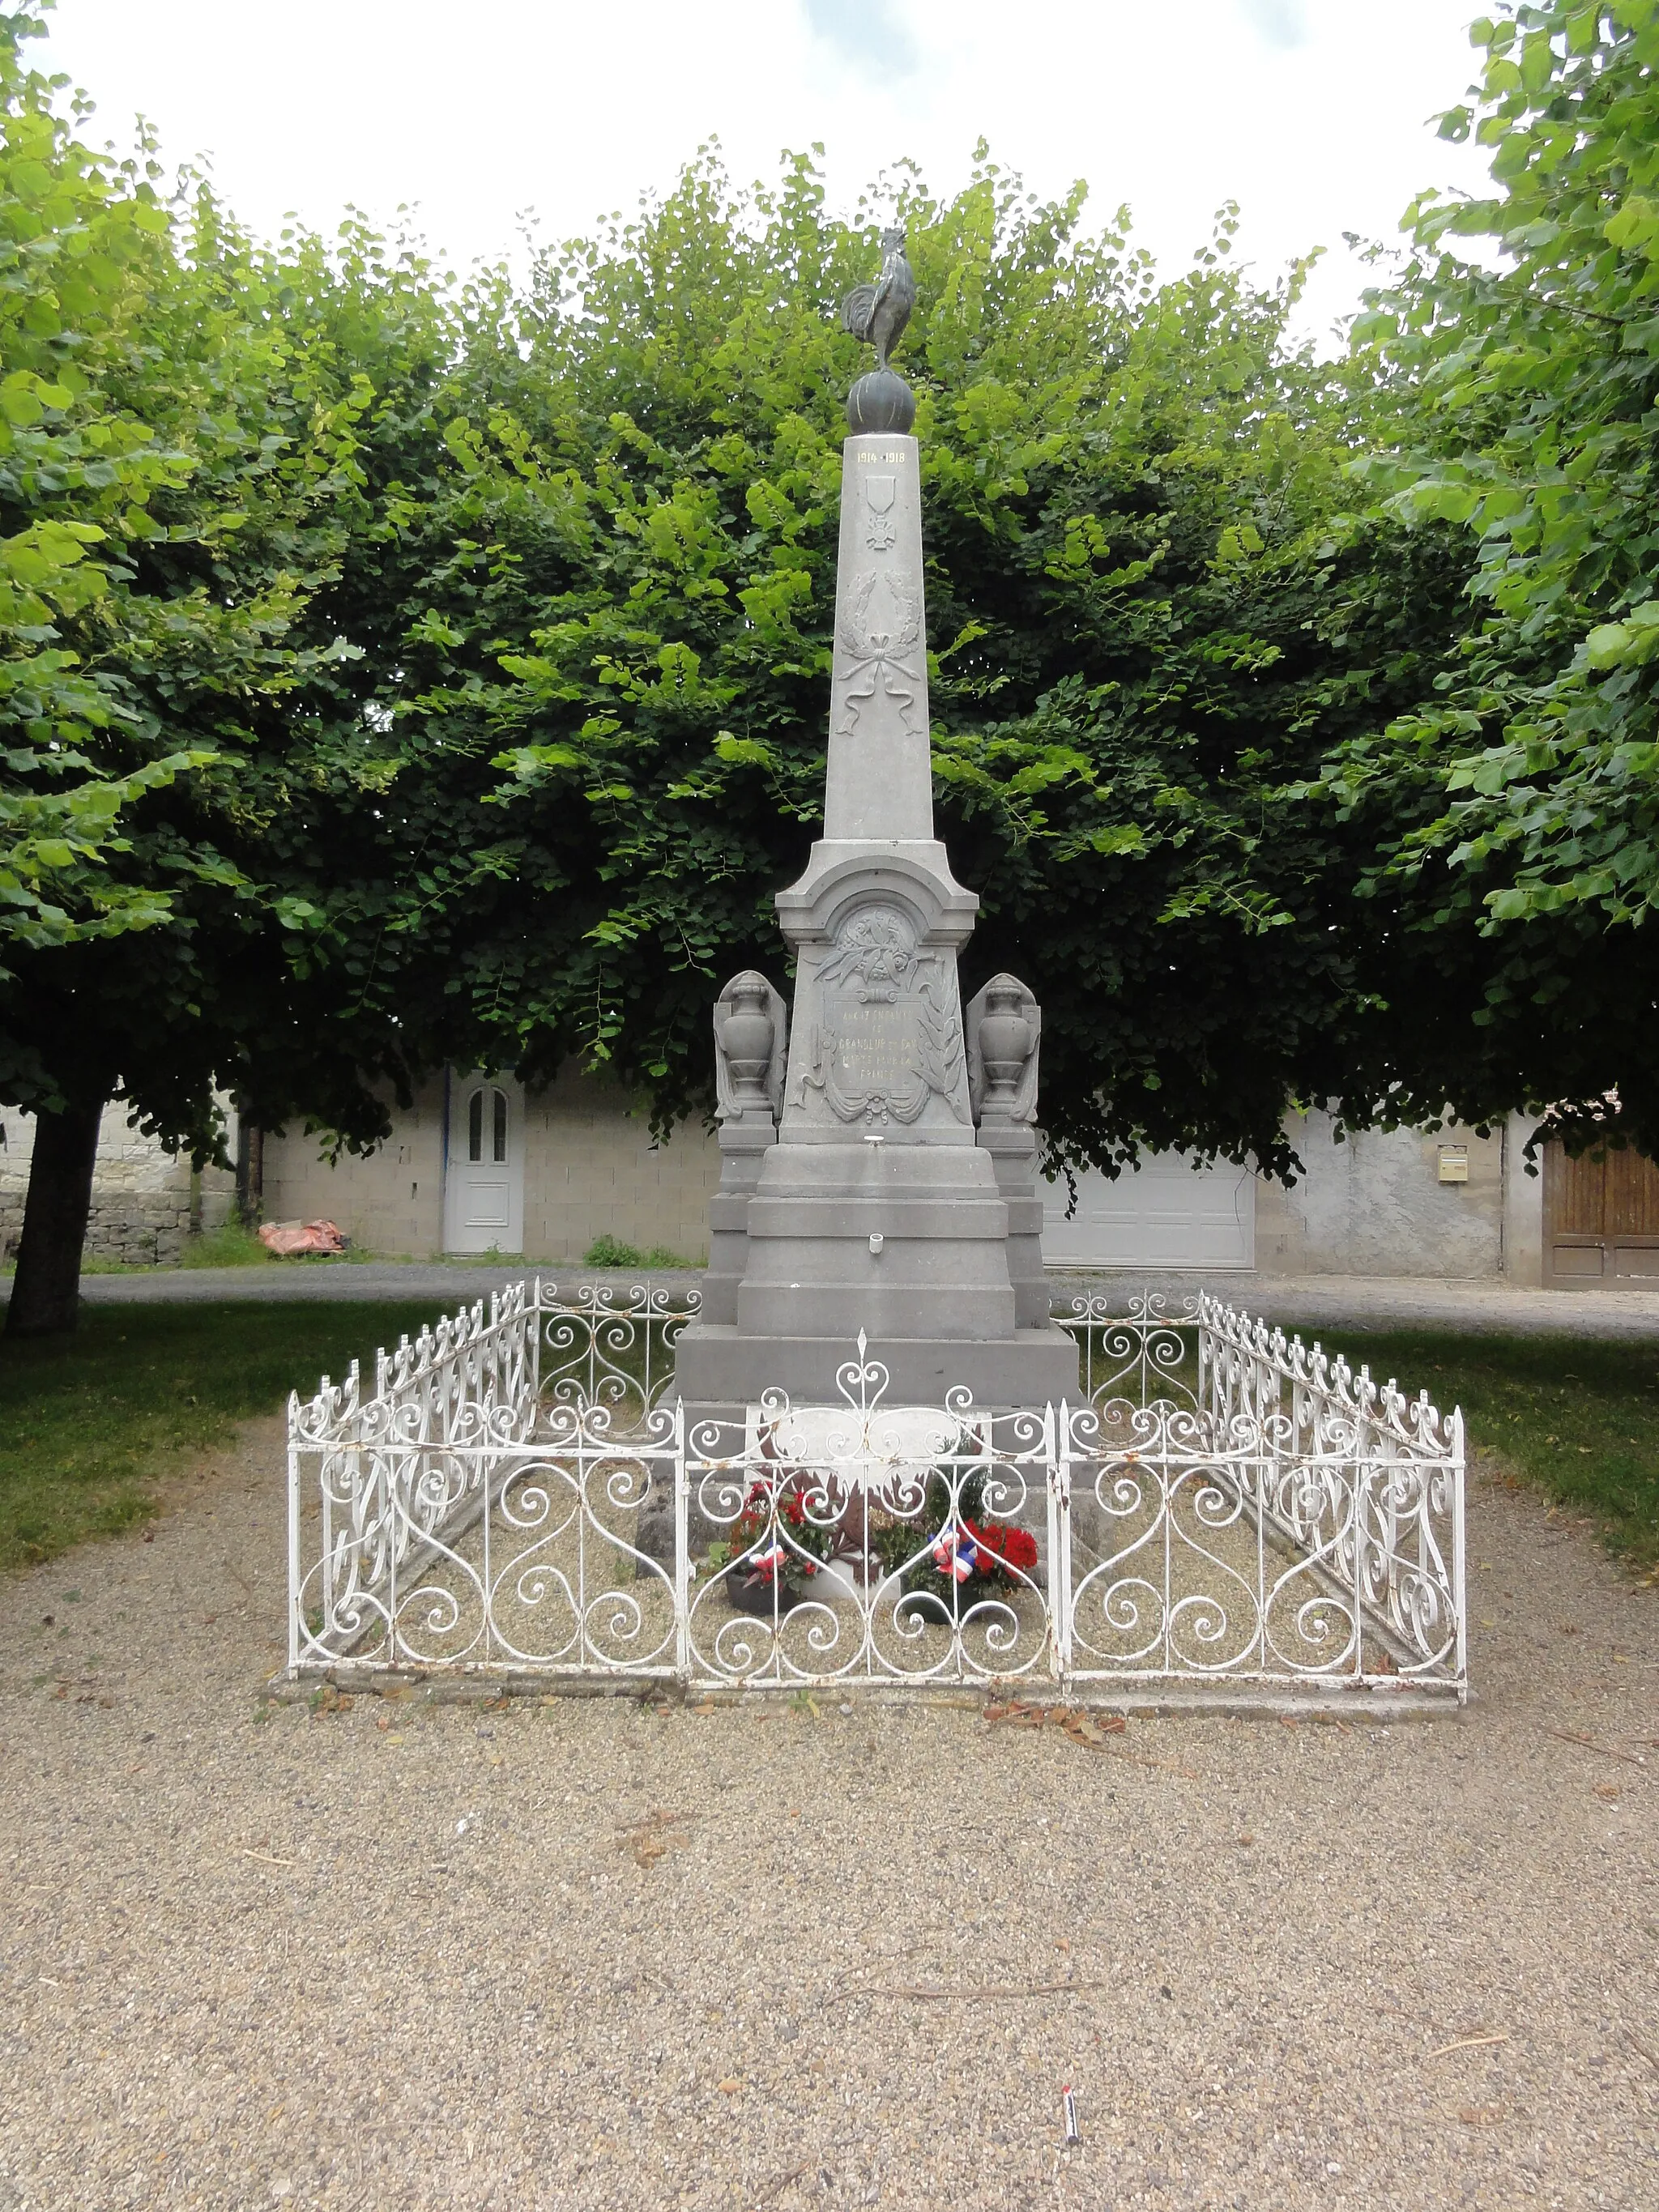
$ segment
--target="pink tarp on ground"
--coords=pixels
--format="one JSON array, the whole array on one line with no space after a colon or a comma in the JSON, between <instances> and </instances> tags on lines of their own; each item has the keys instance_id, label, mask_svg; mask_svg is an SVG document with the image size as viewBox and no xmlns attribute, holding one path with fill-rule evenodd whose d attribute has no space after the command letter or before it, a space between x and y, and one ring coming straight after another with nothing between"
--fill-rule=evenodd
<instances>
[{"instance_id":1,"label":"pink tarp on ground","mask_svg":"<svg viewBox=\"0 0 1659 2212\"><path fill-rule=\"evenodd\" d=\"M276 1256L336 1255L344 1253L347 1243L339 1227L331 1221L319 1220L304 1224L262 1224L258 1233L262 1243Z\"/></svg>"}]
</instances>

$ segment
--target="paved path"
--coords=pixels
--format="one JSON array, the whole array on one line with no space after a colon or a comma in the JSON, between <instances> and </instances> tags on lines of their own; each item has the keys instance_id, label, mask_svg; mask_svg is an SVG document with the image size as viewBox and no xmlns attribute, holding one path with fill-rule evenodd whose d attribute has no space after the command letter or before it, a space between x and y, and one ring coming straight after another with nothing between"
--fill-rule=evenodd
<instances>
[{"instance_id":1,"label":"paved path","mask_svg":"<svg viewBox=\"0 0 1659 2212\"><path fill-rule=\"evenodd\" d=\"M1402 1328L1423 1323L1473 1333L1569 1334L1659 1338L1659 1292L1519 1290L1489 1281L1326 1276L1282 1279L1257 1274L1071 1274L1055 1271L1051 1277L1057 1301L1083 1293L1121 1300L1147 1288L1159 1292L1175 1306L1203 1286L1278 1322L1316 1333L1321 1325ZM83 1277L82 1295L92 1304L212 1302L228 1299L384 1301L430 1299L434 1310L478 1297L537 1270L446 1263L310 1262L220 1270L175 1271ZM671 1290L696 1288L701 1273L542 1269L566 1290L594 1279L621 1287L642 1279Z\"/></svg>"},{"instance_id":2,"label":"paved path","mask_svg":"<svg viewBox=\"0 0 1659 2212\"><path fill-rule=\"evenodd\" d=\"M0 1582L0 2206L19 2212L196 2206L204 2212L474 2212L850 2208L1290 2212L1652 2212L1659 2148L1659 1604L1532 1500L1474 1481L1470 1518L1474 1705L1462 1720L1286 1727L1267 1720L1136 1722L1104 1752L940 1709L645 1711L630 1700L552 1701L500 1711L358 1698L346 1711L255 1705L282 1649L283 1519L281 1436L265 1422L182 1485L158 1526ZM1061 2156L1060 2091L1074 2086L1083 2147Z\"/></svg>"},{"instance_id":3,"label":"paved path","mask_svg":"<svg viewBox=\"0 0 1659 2212\"><path fill-rule=\"evenodd\" d=\"M1172 1307L1205 1288L1248 1310L1313 1334L1323 1325L1385 1329L1431 1326L1474 1334L1568 1334L1601 1336L1659 1337L1659 1291L1583 1291L1517 1288L1488 1280L1322 1275L1285 1279L1253 1273L1073 1275L1054 1273L1052 1278L1056 1302L1079 1293L1122 1300L1146 1288L1162 1293Z\"/></svg>"}]
</instances>

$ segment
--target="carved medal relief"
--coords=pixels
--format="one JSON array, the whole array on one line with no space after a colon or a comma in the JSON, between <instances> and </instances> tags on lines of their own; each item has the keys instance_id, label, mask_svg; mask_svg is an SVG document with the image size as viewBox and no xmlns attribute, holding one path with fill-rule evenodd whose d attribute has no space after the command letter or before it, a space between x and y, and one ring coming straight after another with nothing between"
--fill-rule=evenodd
<instances>
[{"instance_id":1,"label":"carved medal relief","mask_svg":"<svg viewBox=\"0 0 1659 2212\"><path fill-rule=\"evenodd\" d=\"M897 480L890 476L870 476L861 480L866 511L864 520L864 544L867 550L877 552L891 551L896 542L896 526L892 515Z\"/></svg>"},{"instance_id":2,"label":"carved medal relief","mask_svg":"<svg viewBox=\"0 0 1659 2212\"><path fill-rule=\"evenodd\" d=\"M816 1119L821 1106L839 1123L861 1123L871 1131L915 1124L935 1097L959 1123L971 1119L954 957L919 945L915 926L900 909L883 903L858 908L843 921L813 980L814 1014L799 1043L792 1073L790 1103Z\"/></svg>"}]
</instances>

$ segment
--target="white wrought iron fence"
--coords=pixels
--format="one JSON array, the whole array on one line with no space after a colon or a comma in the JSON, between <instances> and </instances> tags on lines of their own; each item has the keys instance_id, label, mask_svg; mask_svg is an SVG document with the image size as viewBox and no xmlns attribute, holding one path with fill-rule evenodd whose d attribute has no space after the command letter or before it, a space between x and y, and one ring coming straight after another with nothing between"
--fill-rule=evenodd
<instances>
[{"instance_id":1,"label":"white wrought iron fence","mask_svg":"<svg viewBox=\"0 0 1659 2212\"><path fill-rule=\"evenodd\" d=\"M793 1406L775 1392L734 1420L690 1419L672 1394L674 1339L697 1309L695 1297L587 1286L568 1299L541 1281L517 1285L379 1357L372 1395L356 1374L289 1407L289 1673L403 1672L775 1689L850 1684L1033 1683L1102 1695L1186 1681L1248 1691L1306 1685L1467 1696L1462 1423L1206 1297L1172 1311L1153 1293L1116 1313L1088 1298L1058 1317L1079 1342L1079 1401L1017 1411L977 1407L964 1389L939 1408L889 1406L885 1366L861 1335L830 1406Z\"/></svg>"}]
</instances>

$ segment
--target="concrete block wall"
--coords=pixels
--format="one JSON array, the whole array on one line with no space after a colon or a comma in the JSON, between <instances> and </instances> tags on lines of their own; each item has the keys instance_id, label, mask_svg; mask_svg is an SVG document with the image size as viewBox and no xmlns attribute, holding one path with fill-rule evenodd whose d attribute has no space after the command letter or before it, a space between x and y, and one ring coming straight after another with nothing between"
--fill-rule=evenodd
<instances>
[{"instance_id":1,"label":"concrete block wall","mask_svg":"<svg viewBox=\"0 0 1659 2212\"><path fill-rule=\"evenodd\" d=\"M117 1101L106 1108L101 1121L86 1247L86 1256L136 1264L178 1264L191 1231L192 1203L190 1162L131 1125L125 1105ZM34 1132L34 1118L15 1109L0 1109L0 1261L14 1260L21 1240ZM201 1227L219 1227L230 1215L234 1201L234 1176L228 1171L210 1167L202 1172L199 1200Z\"/></svg>"},{"instance_id":2,"label":"concrete block wall","mask_svg":"<svg viewBox=\"0 0 1659 2212\"><path fill-rule=\"evenodd\" d=\"M568 1069L550 1089L526 1101L527 1151L524 1215L526 1258L578 1262L597 1237L606 1234L643 1250L659 1245L701 1265L708 1256L709 1200L720 1181L720 1158L714 1136L695 1120L682 1124L659 1144L652 1139L645 1111L618 1088Z\"/></svg>"},{"instance_id":3,"label":"concrete block wall","mask_svg":"<svg viewBox=\"0 0 1659 2212\"><path fill-rule=\"evenodd\" d=\"M267 1133L263 1148L262 1216L271 1221L332 1219L356 1247L386 1256L428 1258L441 1250L446 1084L438 1077L418 1091L409 1113L393 1109L394 1133L368 1157L343 1156L336 1166L325 1158L323 1140L294 1127L281 1136Z\"/></svg>"},{"instance_id":4,"label":"concrete block wall","mask_svg":"<svg viewBox=\"0 0 1659 2212\"><path fill-rule=\"evenodd\" d=\"M606 1234L641 1249L661 1245L700 1264L707 1256L708 1202L720 1178L720 1156L713 1136L693 1121L659 1144L652 1139L644 1111L622 1090L572 1068L545 1091L530 1093L524 1104L524 1255L532 1262L577 1263L598 1237ZM427 1257L442 1251L446 1087L439 1078L418 1092L412 1111L394 1113L394 1133L373 1155L328 1165L318 1139L296 1131L266 1138L264 1149L263 1213L270 1220L331 1218L362 1249L387 1256Z\"/></svg>"}]
</instances>

